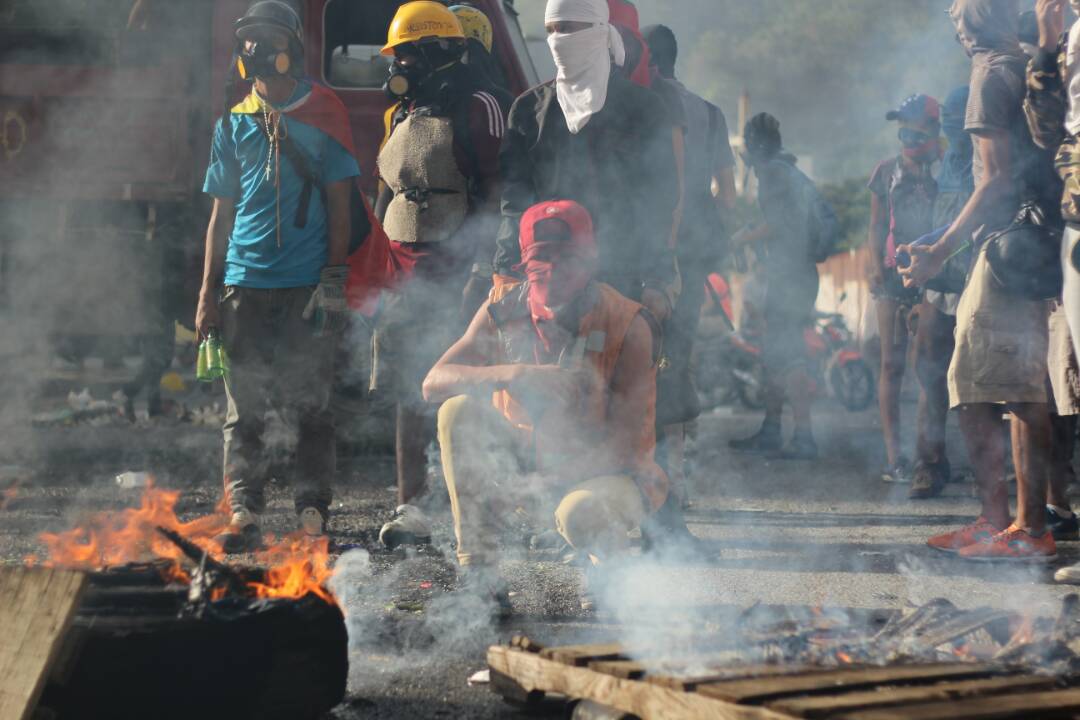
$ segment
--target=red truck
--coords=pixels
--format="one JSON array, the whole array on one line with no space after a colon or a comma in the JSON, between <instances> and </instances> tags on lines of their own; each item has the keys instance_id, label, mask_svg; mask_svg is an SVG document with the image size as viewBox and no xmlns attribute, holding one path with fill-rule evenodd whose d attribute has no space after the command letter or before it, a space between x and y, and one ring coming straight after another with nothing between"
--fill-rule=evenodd
<instances>
[{"instance_id":1,"label":"red truck","mask_svg":"<svg viewBox=\"0 0 1080 720\"><path fill-rule=\"evenodd\" d=\"M102 339L138 336L174 318L190 324L199 275L208 203L201 192L213 124L225 107L224 87L234 47L233 24L249 4L248 0L0 0L0 218L0 307L32 307L42 332L62 341L53 345L79 358ZM294 0L304 19L307 75L336 90L348 109L366 181L372 189L374 159L383 134L383 115L390 102L381 88L388 70L387 59L379 54L391 19L402 0ZM471 0L492 20L495 52L508 89L518 94L538 81L511 0Z\"/></svg>"}]
</instances>

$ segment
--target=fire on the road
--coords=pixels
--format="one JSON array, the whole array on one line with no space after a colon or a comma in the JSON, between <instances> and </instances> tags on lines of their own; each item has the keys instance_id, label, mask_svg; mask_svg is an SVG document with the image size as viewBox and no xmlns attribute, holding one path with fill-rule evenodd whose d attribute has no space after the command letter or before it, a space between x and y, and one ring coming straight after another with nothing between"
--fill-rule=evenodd
<instances>
[{"instance_id":1,"label":"fire on the road","mask_svg":"<svg viewBox=\"0 0 1080 720\"><path fill-rule=\"evenodd\" d=\"M181 562L185 557L181 549L157 532L159 527L174 531L220 561L223 554L215 538L228 525L229 519L225 505L220 503L212 514L187 522L181 522L174 511L181 492L155 487L151 482L145 490L139 506L115 512L99 512L89 515L77 527L58 533L42 533L39 537L47 549L47 558L27 557L26 564L89 570L95 570L149 560L169 560L165 574L169 581L188 582L189 577ZM263 541L267 549L256 554L256 559L267 567L264 580L248 582L248 590L253 597L276 598L298 598L312 592L328 602L335 602L324 586L332 573L329 564L329 543L325 537L313 539L293 533L280 539L268 534Z\"/></svg>"}]
</instances>

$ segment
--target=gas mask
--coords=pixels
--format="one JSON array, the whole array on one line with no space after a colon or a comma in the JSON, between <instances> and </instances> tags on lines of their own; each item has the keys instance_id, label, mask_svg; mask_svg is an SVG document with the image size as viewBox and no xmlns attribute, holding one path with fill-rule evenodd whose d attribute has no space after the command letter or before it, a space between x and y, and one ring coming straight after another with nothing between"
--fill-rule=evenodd
<instances>
[{"instance_id":1,"label":"gas mask","mask_svg":"<svg viewBox=\"0 0 1080 720\"><path fill-rule=\"evenodd\" d=\"M255 78L266 78L288 74L292 68L292 62L288 51L276 48L272 43L253 41L249 46L241 48L237 56L237 67L240 77L245 80L251 80Z\"/></svg>"},{"instance_id":2,"label":"gas mask","mask_svg":"<svg viewBox=\"0 0 1080 720\"><path fill-rule=\"evenodd\" d=\"M396 58L391 67L383 89L393 101L414 100L424 91L424 87L445 70L460 62L465 52L465 42L454 42L446 40L435 40L395 47ZM410 61L407 65L401 62L402 57L409 57Z\"/></svg>"},{"instance_id":3,"label":"gas mask","mask_svg":"<svg viewBox=\"0 0 1080 720\"><path fill-rule=\"evenodd\" d=\"M396 60L390 67L389 76L384 85L384 90L393 101L400 101L415 97L424 80L431 74L426 62L418 61L405 66Z\"/></svg>"}]
</instances>

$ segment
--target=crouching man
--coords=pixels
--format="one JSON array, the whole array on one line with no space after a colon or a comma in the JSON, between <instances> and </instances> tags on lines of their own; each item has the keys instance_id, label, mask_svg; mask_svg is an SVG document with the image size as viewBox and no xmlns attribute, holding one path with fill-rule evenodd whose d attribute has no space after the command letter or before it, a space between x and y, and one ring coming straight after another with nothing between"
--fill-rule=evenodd
<instances>
[{"instance_id":1,"label":"crouching man","mask_svg":"<svg viewBox=\"0 0 1080 720\"><path fill-rule=\"evenodd\" d=\"M498 531L519 506L535 512L554 509L555 527L569 544L592 559L581 607L590 610L601 568L610 567L628 547L627 534L666 500L668 479L654 461L655 382L658 339L655 322L643 307L594 279L598 254L590 216L583 207L569 200L537 204L523 214L520 226L521 270L528 280L497 287L472 320L466 332L434 366L422 384L425 400L442 404L438 414L438 434L455 527L458 558L467 587L494 598L501 613L510 611L506 587L495 570Z\"/></svg>"}]
</instances>

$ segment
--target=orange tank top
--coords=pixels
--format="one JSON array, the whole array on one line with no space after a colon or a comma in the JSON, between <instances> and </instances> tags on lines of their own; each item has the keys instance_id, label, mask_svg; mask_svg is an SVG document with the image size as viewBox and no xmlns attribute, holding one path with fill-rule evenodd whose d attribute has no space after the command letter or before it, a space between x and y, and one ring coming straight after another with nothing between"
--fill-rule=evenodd
<instances>
[{"instance_id":1,"label":"orange tank top","mask_svg":"<svg viewBox=\"0 0 1080 720\"><path fill-rule=\"evenodd\" d=\"M611 392L616 366L631 324L643 308L606 284L594 283L586 290L585 306L575 334L556 360L562 367L584 371L584 388L574 408L527 408L506 390L497 391L493 397L494 406L512 423L530 436L535 449L537 470L543 471L580 457L595 458L606 446L611 406ZM526 283L503 284L492 290L490 312L498 337L494 362L498 364L539 363L539 340L528 308ZM668 479L654 461L655 437L655 368L651 368L653 382L645 416L641 418L641 430L632 458L610 458L610 469L602 474L631 474L654 510L666 499Z\"/></svg>"}]
</instances>

